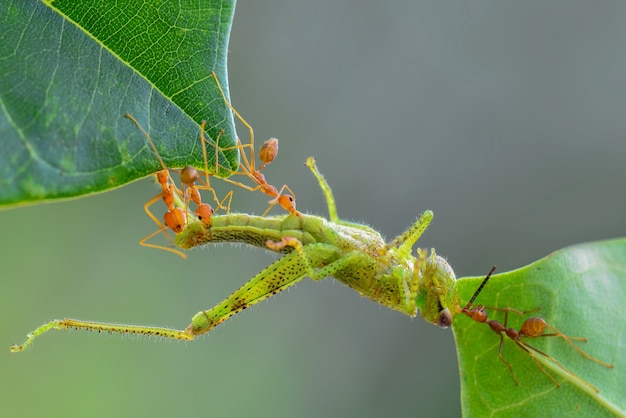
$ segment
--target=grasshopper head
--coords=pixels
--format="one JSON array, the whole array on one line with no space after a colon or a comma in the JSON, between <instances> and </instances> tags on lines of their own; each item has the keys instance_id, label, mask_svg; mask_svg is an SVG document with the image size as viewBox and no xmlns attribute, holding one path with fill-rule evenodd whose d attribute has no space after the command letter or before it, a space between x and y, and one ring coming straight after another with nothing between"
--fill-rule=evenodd
<instances>
[{"instance_id":1,"label":"grasshopper head","mask_svg":"<svg viewBox=\"0 0 626 418\"><path fill-rule=\"evenodd\" d=\"M458 292L455 274L451 267L444 258L437 256L433 248L429 256L426 250L418 249L418 257L416 267L418 274L418 294L416 302L424 319L429 322L443 328L448 328L452 323L454 316L458 312L459 301Z\"/></svg>"}]
</instances>

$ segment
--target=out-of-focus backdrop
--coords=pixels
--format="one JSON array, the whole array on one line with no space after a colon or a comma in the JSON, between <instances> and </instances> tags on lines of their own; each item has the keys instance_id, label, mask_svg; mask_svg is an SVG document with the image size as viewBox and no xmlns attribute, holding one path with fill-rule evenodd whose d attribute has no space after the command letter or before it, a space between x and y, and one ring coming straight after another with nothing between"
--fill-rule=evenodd
<instances>
[{"instance_id":1,"label":"out-of-focus backdrop","mask_svg":"<svg viewBox=\"0 0 626 418\"><path fill-rule=\"evenodd\" d=\"M269 181L293 187L300 210L326 215L320 188L302 163L312 154L334 190L341 218L367 223L390 238L405 230L425 208L435 210L435 221L419 243L447 257L459 276L485 274L494 263L502 271L520 267L560 248L582 242L626 235L626 2L548 2L322 1L242 1L238 4L230 46L229 69L232 102L254 127L259 142L273 135L281 139L279 158L265 171ZM459 378L452 333L378 306L330 279L319 283L307 281L238 315L198 341L186 344L136 337L106 336L75 332L51 332L22 355L10 355L7 348L44 321L62 317L184 327L198 310L210 308L275 259L270 253L241 246L223 246L194 251L186 262L169 253L139 247L137 241L155 228L141 208L158 190L148 178L113 192L83 199L0 212L1 249L0 314L0 407L6 416L90 416L341 417L459 416ZM266 198L236 189L234 204L236 210L262 212Z\"/></svg>"}]
</instances>

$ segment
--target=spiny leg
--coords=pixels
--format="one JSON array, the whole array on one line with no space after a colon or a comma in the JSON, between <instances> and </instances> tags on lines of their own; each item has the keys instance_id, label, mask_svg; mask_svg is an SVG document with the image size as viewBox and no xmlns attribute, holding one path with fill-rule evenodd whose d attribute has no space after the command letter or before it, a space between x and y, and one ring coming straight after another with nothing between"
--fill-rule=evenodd
<instances>
[{"instance_id":1,"label":"spiny leg","mask_svg":"<svg viewBox=\"0 0 626 418\"><path fill-rule=\"evenodd\" d=\"M303 245L299 240L293 237L285 236L279 242L267 241L265 246L274 251L279 251L284 248L289 247L295 248L291 254L297 254L300 258L302 263L307 269L307 274L310 279L318 281L330 276L334 276L338 272L353 264L360 264L367 255L358 251L351 251L344 255L336 246L322 243ZM319 256L317 254L324 254L325 261L323 266L318 268L314 267L318 262L310 260L311 255Z\"/></svg>"},{"instance_id":2,"label":"spiny leg","mask_svg":"<svg viewBox=\"0 0 626 418\"><path fill-rule=\"evenodd\" d=\"M199 312L195 315L187 328L183 330L172 329L168 328L113 324L71 319L55 320L41 326L28 334L27 339L23 344L11 346L10 351L15 352L24 351L38 337L51 330L73 329L120 334L133 334L155 336L180 340L192 340L198 335L204 334L242 310L254 305L291 286L306 277L311 269L318 266L327 264L336 254L336 248L325 244L312 244L301 249L310 265L304 264L300 251L293 251L266 268L223 301L211 309Z\"/></svg>"},{"instance_id":3,"label":"spiny leg","mask_svg":"<svg viewBox=\"0 0 626 418\"><path fill-rule=\"evenodd\" d=\"M342 257L339 249L335 246L329 244L319 243L303 245L299 240L293 237L284 237L278 242L266 241L267 248L277 251L287 247L295 248L292 252L268 267L235 292L228 298L209 311L201 311L193 317L192 322L184 331L189 334L198 335L206 333L219 324L242 310L259 302L291 286L306 277L317 280L333 275L338 271L353 263L358 263L365 255L356 251L350 253Z\"/></svg>"},{"instance_id":4,"label":"spiny leg","mask_svg":"<svg viewBox=\"0 0 626 418\"><path fill-rule=\"evenodd\" d=\"M432 211L428 210L423 213L414 225L413 225L401 235L397 237L390 243L386 247L387 250L393 248L399 248L401 252L410 254L412 246L415 244L429 225L434 215ZM326 180L317 167L315 158L309 156L306 161L306 166L310 169L317 180L326 200L329 214L329 218L333 223L348 225L354 227L357 225L339 220L334 196L330 187Z\"/></svg>"},{"instance_id":5,"label":"spiny leg","mask_svg":"<svg viewBox=\"0 0 626 418\"><path fill-rule=\"evenodd\" d=\"M65 319L61 320L54 320L39 327L27 335L27 339L23 344L19 345L14 344L10 348L10 352L19 352L23 351L31 345L36 338L51 330L67 330L71 329L92 331L93 332L105 332L117 334L132 334L154 336L182 340L190 340L194 338L183 331L166 328L116 324L70 319Z\"/></svg>"},{"instance_id":6,"label":"spiny leg","mask_svg":"<svg viewBox=\"0 0 626 418\"><path fill-rule=\"evenodd\" d=\"M323 175L319 171L316 165L316 160L312 157L308 157L306 161L306 166L310 169L317 180L324 195L326 200L329 214L330 221L336 223L340 224L341 222L338 216L335 200L331 189Z\"/></svg>"},{"instance_id":7,"label":"spiny leg","mask_svg":"<svg viewBox=\"0 0 626 418\"><path fill-rule=\"evenodd\" d=\"M307 267L302 264L300 258L293 253L285 256L269 266L223 301L211 309L199 312L193 317L190 325L184 331L194 336L204 334L239 312L268 298L286 289L306 277Z\"/></svg>"},{"instance_id":8,"label":"spiny leg","mask_svg":"<svg viewBox=\"0 0 626 418\"><path fill-rule=\"evenodd\" d=\"M353 222L343 221L338 216L334 197L331 189L324 177L317 168L316 161L313 157L309 157L306 162L307 167L309 167L318 181L318 183L322 190L326 200L329 213L329 219L334 223L347 226L351 228L360 229L370 232L374 231L369 226Z\"/></svg>"},{"instance_id":9,"label":"spiny leg","mask_svg":"<svg viewBox=\"0 0 626 418\"><path fill-rule=\"evenodd\" d=\"M434 215L432 211L428 210L421 214L419 219L405 232L394 239L393 241L386 245L386 249L397 248L401 254L410 254L413 246L416 243L427 228L432 220Z\"/></svg>"},{"instance_id":10,"label":"spiny leg","mask_svg":"<svg viewBox=\"0 0 626 418\"><path fill-rule=\"evenodd\" d=\"M37 338L48 331L53 330L74 329L101 332L147 335L182 340L192 340L195 336L206 333L222 322L244 309L257 303L285 289L306 277L307 267L302 265L300 256L294 252L285 256L265 269L226 299L210 310L200 312L193 317L190 325L184 330L180 330L165 328L103 323L70 319L55 320L45 324L28 334L27 339L22 345L12 345L10 351L15 352L23 351Z\"/></svg>"}]
</instances>

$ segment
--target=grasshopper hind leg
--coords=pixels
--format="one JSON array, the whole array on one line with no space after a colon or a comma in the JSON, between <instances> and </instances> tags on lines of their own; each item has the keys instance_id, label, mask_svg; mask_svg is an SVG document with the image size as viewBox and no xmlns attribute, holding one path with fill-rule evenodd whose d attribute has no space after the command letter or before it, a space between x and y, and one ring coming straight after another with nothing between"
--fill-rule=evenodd
<instances>
[{"instance_id":1,"label":"grasshopper hind leg","mask_svg":"<svg viewBox=\"0 0 626 418\"><path fill-rule=\"evenodd\" d=\"M199 312L193 317L190 325L186 328L185 332L191 335L200 335L208 332L237 313L278 293L297 283L306 277L316 278L314 273L317 266L332 265L333 261L337 256L337 248L326 244L310 244L304 247L297 239L288 237L276 244L277 249L284 241L286 246L296 247L294 251L286 255L266 268L224 300L209 310ZM274 249L270 241L267 248Z\"/></svg>"}]
</instances>

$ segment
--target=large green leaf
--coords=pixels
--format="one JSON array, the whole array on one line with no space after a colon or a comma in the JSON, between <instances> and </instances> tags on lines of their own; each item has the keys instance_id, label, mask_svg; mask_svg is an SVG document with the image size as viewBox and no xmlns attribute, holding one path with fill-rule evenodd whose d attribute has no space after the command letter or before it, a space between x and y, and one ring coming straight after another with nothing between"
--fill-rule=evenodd
<instances>
[{"instance_id":1,"label":"large green leaf","mask_svg":"<svg viewBox=\"0 0 626 418\"><path fill-rule=\"evenodd\" d=\"M207 119L209 137L216 138L220 130L224 131L219 143L222 148L236 144L233 116L221 97L210 71L214 70L227 93L226 57L235 1L159 1L139 2L132 0L98 1L62 0L43 3L35 0L5 0L0 5L0 152L0 205L12 204L76 196L113 188L150 174L161 168L142 133L123 114L130 113L149 131L168 167L179 167L189 164L202 168L203 162L199 139L199 123ZM220 164L235 170L238 164L237 150L231 150L220 156Z\"/></svg>"},{"instance_id":2,"label":"large green leaf","mask_svg":"<svg viewBox=\"0 0 626 418\"><path fill-rule=\"evenodd\" d=\"M626 415L626 403L623 384L626 380L626 358L623 354L626 344L626 239L577 245L556 252L526 267L492 277L476 302L487 306L508 307L525 310L541 307L540 311L527 316L541 316L549 323L567 335L588 338L588 342L579 344L588 354L615 365L615 369L608 369L584 358L560 338L550 337L525 340L552 356L567 368L599 389L598 395L581 381L572 377L547 360L541 362L560 384L559 388L544 375L528 355L506 337L503 348L503 356L512 366L519 380L518 387L506 366L498 357L499 337L485 324L481 324L461 315L455 318L454 331L457 346L461 377L462 403L464 414L468 416L593 416ZM461 301L468 301L482 279L478 277L459 279ZM519 316L509 314L509 326L518 330L523 321ZM490 312L489 317L503 322L503 314Z\"/></svg>"}]
</instances>

